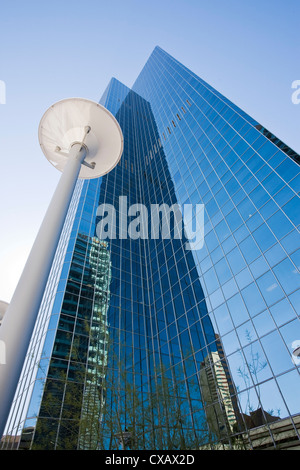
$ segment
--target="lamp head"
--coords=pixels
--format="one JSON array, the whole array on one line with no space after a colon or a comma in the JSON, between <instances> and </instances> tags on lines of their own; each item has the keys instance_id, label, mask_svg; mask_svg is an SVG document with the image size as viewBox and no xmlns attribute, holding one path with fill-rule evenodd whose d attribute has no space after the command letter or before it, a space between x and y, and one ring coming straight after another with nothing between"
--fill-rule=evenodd
<instances>
[{"instance_id":1,"label":"lamp head","mask_svg":"<svg viewBox=\"0 0 300 470\"><path fill-rule=\"evenodd\" d=\"M123 151L123 135L120 127L114 116L104 107L96 102L81 98L71 98L59 101L51 106L44 114L40 122L38 133L40 145L46 157L58 170L63 171L67 161L70 148L76 143L80 143L85 146L87 155L79 173L79 178L86 179L99 177L108 173L116 166L120 159Z\"/></svg>"}]
</instances>

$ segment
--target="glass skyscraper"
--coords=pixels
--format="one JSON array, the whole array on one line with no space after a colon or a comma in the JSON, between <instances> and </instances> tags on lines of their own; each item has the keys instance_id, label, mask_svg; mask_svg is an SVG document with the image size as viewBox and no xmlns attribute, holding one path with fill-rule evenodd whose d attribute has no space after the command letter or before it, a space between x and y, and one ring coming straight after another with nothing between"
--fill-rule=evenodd
<instances>
[{"instance_id":1,"label":"glass skyscraper","mask_svg":"<svg viewBox=\"0 0 300 470\"><path fill-rule=\"evenodd\" d=\"M297 349L300 345L300 239L299 235L300 213L300 156L260 124L160 48L156 46L131 90L113 77L100 101L118 119L124 135L124 152L119 164L110 174L98 179L78 182L61 237L18 388L2 441L2 448L61 449L210 449L295 448L300 447L299 363ZM170 210L170 237L164 237L162 231L152 236L150 220L142 224L145 214L137 204L151 212L151 208L204 206L204 240L197 248L190 249L187 234L176 238L176 218ZM99 237L99 224L104 215L98 207L115 208L112 230L117 236ZM134 207L140 222L130 237L121 215Z\"/></svg>"}]
</instances>

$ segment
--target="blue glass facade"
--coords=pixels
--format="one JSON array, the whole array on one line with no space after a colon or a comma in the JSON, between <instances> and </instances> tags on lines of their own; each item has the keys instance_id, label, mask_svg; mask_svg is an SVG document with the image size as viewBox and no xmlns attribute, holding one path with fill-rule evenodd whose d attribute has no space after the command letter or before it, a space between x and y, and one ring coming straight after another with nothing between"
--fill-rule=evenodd
<instances>
[{"instance_id":1,"label":"blue glass facade","mask_svg":"<svg viewBox=\"0 0 300 470\"><path fill-rule=\"evenodd\" d=\"M124 135L124 152L118 167L102 178L78 183L41 309L38 322L6 431L6 435L22 436L20 446L47 449L118 448L122 446L143 449L183 448L220 445L229 448L255 448L259 429L264 430L264 446L280 448L279 427L289 428L291 442L299 442L299 362L293 351L300 340L300 282L299 278L300 246L299 155L253 119L157 46L153 52L131 90L115 79L111 80L100 102L116 116ZM204 204L204 244L199 250L186 250L186 239L141 237L131 238L124 230L120 216L125 197L128 207L139 203L150 210L152 205ZM115 227L119 237L100 241L97 235L98 207L105 203L116 208ZM17 436L4 442L9 447Z\"/></svg>"}]
</instances>

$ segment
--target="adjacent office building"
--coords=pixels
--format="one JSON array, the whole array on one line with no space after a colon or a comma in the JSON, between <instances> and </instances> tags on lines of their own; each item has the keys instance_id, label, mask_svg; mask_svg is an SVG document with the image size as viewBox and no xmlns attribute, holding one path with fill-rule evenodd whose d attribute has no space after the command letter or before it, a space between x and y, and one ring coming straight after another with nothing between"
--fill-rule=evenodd
<instances>
[{"instance_id":1,"label":"adjacent office building","mask_svg":"<svg viewBox=\"0 0 300 470\"><path fill-rule=\"evenodd\" d=\"M293 354L300 336L300 238L299 234L300 214L300 156L264 127L160 48L156 46L131 90L113 77L99 102L115 115L124 133L124 152L119 164L111 173L98 179L78 182L61 237L22 374L2 441L2 448L39 449L98 449L279 448L299 445L299 358ZM204 209L202 237L194 243L191 237L196 208ZM184 229L178 237L177 208L190 208L190 218L183 219ZM106 238L99 228L106 219ZM153 219L153 207L160 218ZM166 219L169 233L164 232Z\"/></svg>"},{"instance_id":2,"label":"adjacent office building","mask_svg":"<svg viewBox=\"0 0 300 470\"><path fill-rule=\"evenodd\" d=\"M4 317L4 316L9 304L6 302L0 300L0 325L1 327L1 323Z\"/></svg>"}]
</instances>

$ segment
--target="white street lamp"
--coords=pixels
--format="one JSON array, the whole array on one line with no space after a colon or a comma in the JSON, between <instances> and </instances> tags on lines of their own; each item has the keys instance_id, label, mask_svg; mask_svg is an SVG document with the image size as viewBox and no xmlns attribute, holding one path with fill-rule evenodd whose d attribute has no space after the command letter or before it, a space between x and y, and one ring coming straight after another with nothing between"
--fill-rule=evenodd
<instances>
[{"instance_id":1,"label":"white street lamp","mask_svg":"<svg viewBox=\"0 0 300 470\"><path fill-rule=\"evenodd\" d=\"M31 251L26 264L0 328L0 344L5 344L5 364L0 364L0 437L2 436L13 400L24 362L58 243L76 183L78 178L87 179L100 177L109 172L116 166L120 159L123 151L123 136L119 124L111 113L98 103L89 100L78 98L72 98L57 102L47 110L41 120L39 128L39 142L46 157L62 174Z\"/></svg>"}]
</instances>

